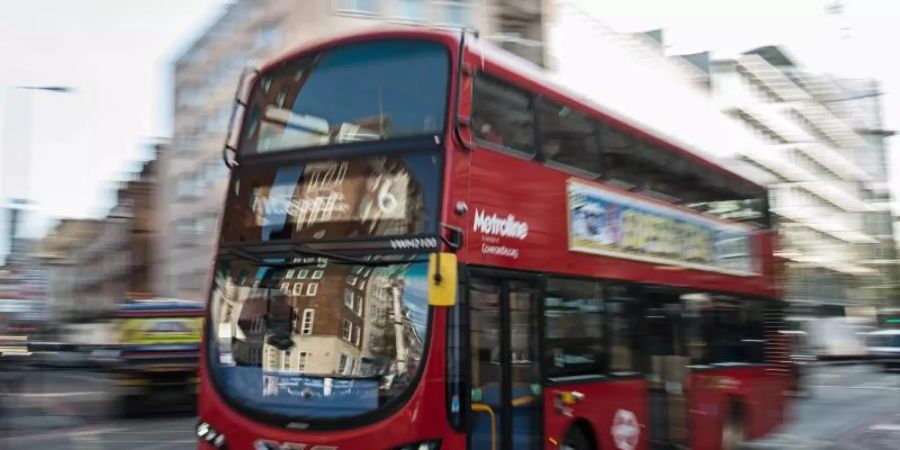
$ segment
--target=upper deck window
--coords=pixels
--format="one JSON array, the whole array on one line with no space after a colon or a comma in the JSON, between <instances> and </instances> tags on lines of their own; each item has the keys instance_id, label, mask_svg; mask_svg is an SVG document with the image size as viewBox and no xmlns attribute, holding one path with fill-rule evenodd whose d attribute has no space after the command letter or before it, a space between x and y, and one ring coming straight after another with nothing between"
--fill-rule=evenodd
<instances>
[{"instance_id":1,"label":"upper deck window","mask_svg":"<svg viewBox=\"0 0 900 450\"><path fill-rule=\"evenodd\" d=\"M475 79L472 103L472 125L474 134L480 144L531 156L535 154L540 142L539 155L547 164L590 178L597 178L620 187L729 221L748 223L764 228L770 227L766 190L721 170L706 166L700 161L641 134L626 126L603 118L578 111L564 102L553 101L489 74L479 73Z\"/></svg>"},{"instance_id":2,"label":"upper deck window","mask_svg":"<svg viewBox=\"0 0 900 450\"><path fill-rule=\"evenodd\" d=\"M472 111L472 118L474 134L479 141L497 147L518 152L533 154L535 149L534 95L495 78L480 74L475 78Z\"/></svg>"},{"instance_id":3,"label":"upper deck window","mask_svg":"<svg viewBox=\"0 0 900 450\"><path fill-rule=\"evenodd\" d=\"M288 61L263 75L255 86L248 110L240 151L244 154L261 153L320 146L424 135L440 134L444 127L449 71L449 55L447 49L438 43L412 40L382 40L337 47Z\"/></svg>"},{"instance_id":4,"label":"upper deck window","mask_svg":"<svg viewBox=\"0 0 900 450\"><path fill-rule=\"evenodd\" d=\"M592 173L602 173L602 149L600 143L600 126L588 117L570 108L542 99L539 105L539 120L541 132L541 144L542 152L546 160Z\"/></svg>"}]
</instances>

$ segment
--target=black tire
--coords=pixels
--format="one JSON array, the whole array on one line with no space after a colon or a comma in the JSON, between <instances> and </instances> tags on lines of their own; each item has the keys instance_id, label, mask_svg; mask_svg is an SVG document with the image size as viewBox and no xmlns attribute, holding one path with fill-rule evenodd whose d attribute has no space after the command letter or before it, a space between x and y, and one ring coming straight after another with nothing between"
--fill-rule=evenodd
<instances>
[{"instance_id":1,"label":"black tire","mask_svg":"<svg viewBox=\"0 0 900 450\"><path fill-rule=\"evenodd\" d=\"M594 450L590 440L582 429L577 426L575 426L569 429L560 445L560 450Z\"/></svg>"},{"instance_id":2,"label":"black tire","mask_svg":"<svg viewBox=\"0 0 900 450\"><path fill-rule=\"evenodd\" d=\"M739 405L733 402L724 413L721 434L721 450L738 450L742 448L746 438L743 416Z\"/></svg>"}]
</instances>

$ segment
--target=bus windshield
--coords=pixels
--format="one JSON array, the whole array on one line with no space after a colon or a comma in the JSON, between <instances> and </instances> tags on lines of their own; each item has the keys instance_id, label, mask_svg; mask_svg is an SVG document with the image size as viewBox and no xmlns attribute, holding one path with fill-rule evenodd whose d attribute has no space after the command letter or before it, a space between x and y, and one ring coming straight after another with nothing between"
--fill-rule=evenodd
<instances>
[{"instance_id":1,"label":"bus windshield","mask_svg":"<svg viewBox=\"0 0 900 450\"><path fill-rule=\"evenodd\" d=\"M348 264L323 258L265 259L268 266L222 255L217 262L211 305L209 365L222 394L249 410L294 420L336 419L366 414L390 403L412 388L422 362L428 328L427 263L422 257L412 256L395 263L367 264Z\"/></svg>"},{"instance_id":2,"label":"bus windshield","mask_svg":"<svg viewBox=\"0 0 900 450\"><path fill-rule=\"evenodd\" d=\"M240 150L242 154L264 153L292 149L402 137L440 134L444 124L449 72L449 54L446 48L434 42L407 40L384 40L348 45L326 50L287 62L263 75L257 83L251 97Z\"/></svg>"}]
</instances>

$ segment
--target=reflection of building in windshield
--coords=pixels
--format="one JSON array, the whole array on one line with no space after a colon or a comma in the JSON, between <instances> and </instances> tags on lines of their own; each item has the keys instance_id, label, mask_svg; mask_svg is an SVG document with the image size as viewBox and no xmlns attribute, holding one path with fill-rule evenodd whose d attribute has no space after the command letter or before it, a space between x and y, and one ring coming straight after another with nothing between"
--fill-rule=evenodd
<instances>
[{"instance_id":1,"label":"reflection of building in windshield","mask_svg":"<svg viewBox=\"0 0 900 450\"><path fill-rule=\"evenodd\" d=\"M318 260L286 270L257 269L257 278L239 276L234 282L248 286L239 286L220 280L216 294L221 300L217 305L220 362L261 367L263 371L324 376L383 376L390 385L397 377L402 379L412 374L423 351L424 332L415 325L423 320L421 316L414 318L405 290L409 265L371 267L328 264L326 260ZM229 355L222 359L223 352Z\"/></svg>"}]
</instances>

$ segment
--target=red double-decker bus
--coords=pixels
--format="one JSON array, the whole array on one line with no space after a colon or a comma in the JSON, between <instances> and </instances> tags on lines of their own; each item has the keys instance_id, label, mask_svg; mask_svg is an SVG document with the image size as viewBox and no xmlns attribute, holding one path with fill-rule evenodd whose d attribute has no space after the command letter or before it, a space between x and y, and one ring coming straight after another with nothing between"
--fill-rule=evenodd
<instances>
[{"instance_id":1,"label":"red double-decker bus","mask_svg":"<svg viewBox=\"0 0 900 450\"><path fill-rule=\"evenodd\" d=\"M788 377L777 335L782 306L774 280L773 239L765 189L672 142L616 116L597 99L588 99L552 82L540 69L464 33L422 30L393 30L357 34L301 49L254 72L247 97L240 95L239 133L225 160L232 168L213 273L203 349L198 427L199 449L437 449L732 449L742 440L761 436L783 420Z\"/></svg>"}]
</instances>

